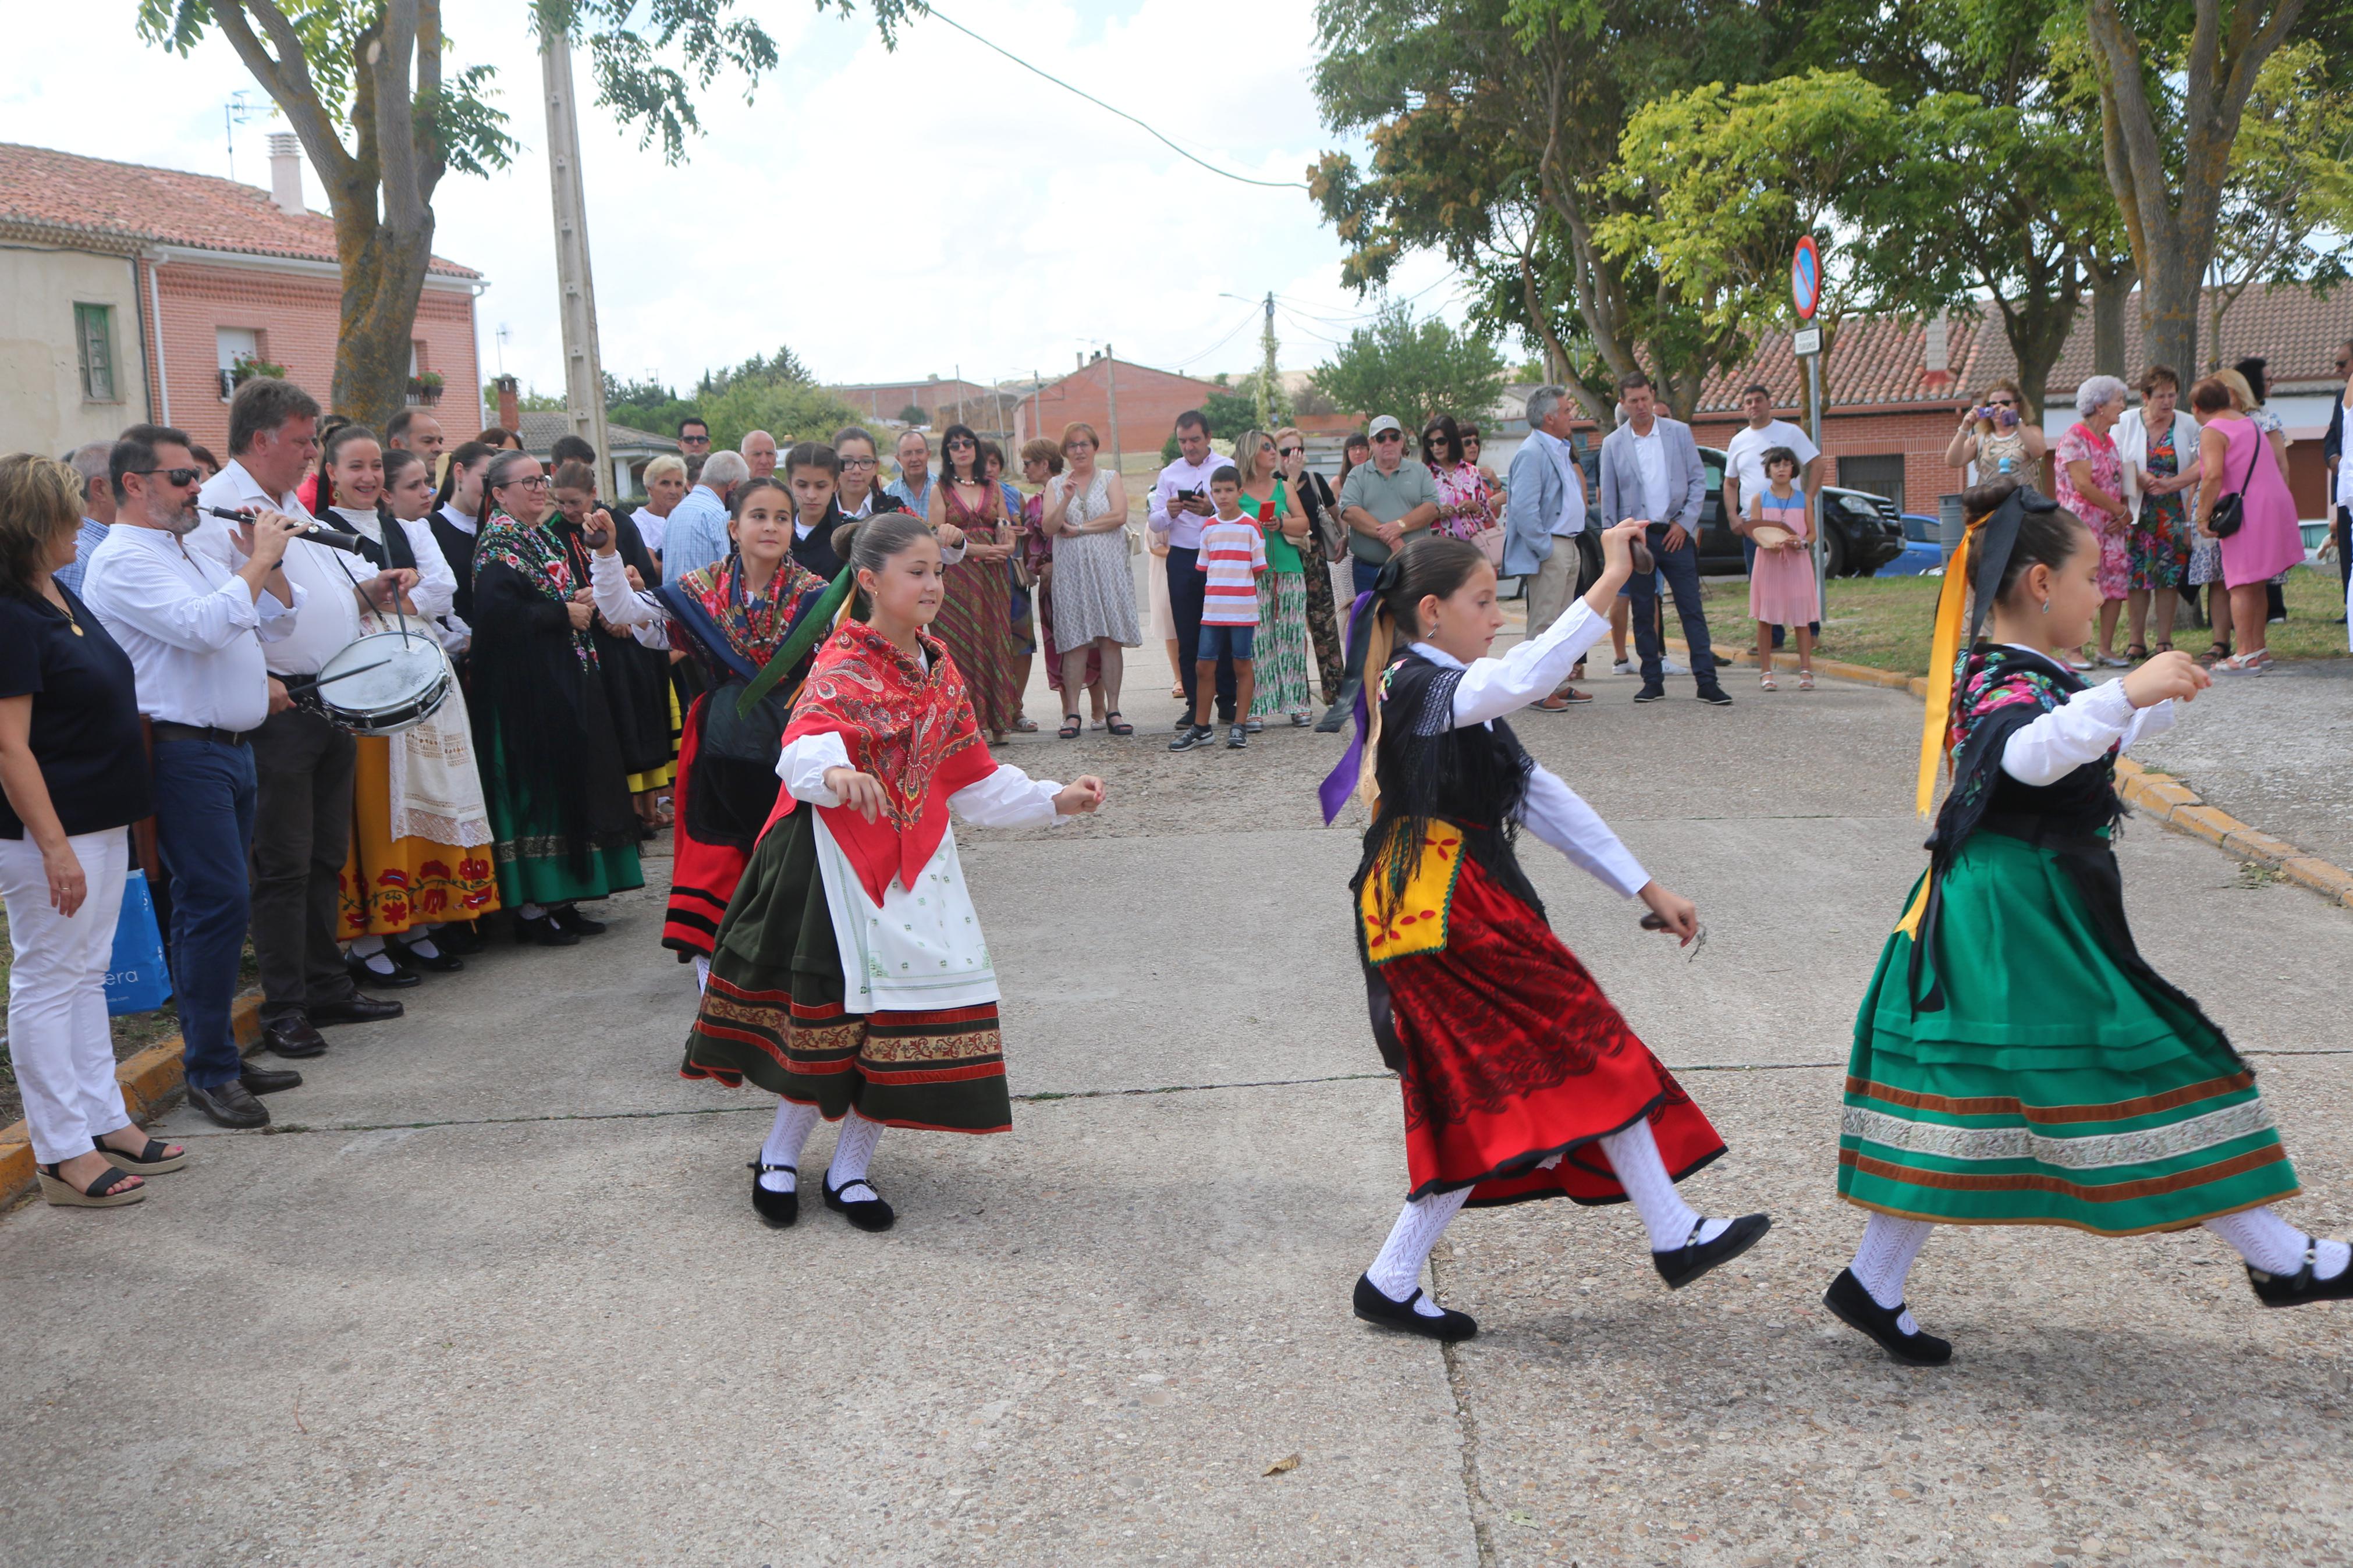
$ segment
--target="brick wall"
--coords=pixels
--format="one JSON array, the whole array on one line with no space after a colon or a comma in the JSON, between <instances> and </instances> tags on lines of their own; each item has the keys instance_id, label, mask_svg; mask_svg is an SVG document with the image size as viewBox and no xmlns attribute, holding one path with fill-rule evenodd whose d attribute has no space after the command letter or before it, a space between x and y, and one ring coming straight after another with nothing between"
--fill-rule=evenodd
<instances>
[{"instance_id":1,"label":"brick wall","mask_svg":"<svg viewBox=\"0 0 2353 1568\"><path fill-rule=\"evenodd\" d=\"M1904 510L1935 516L1939 495L1959 491L1965 473L1946 464L1945 454L1957 424L1958 413L1943 405L1926 409L1825 410L1822 448L1831 461L1828 482L1842 483L1836 463L1840 458L1900 456L1905 459ZM1740 420L1701 419L1694 422L1694 434L1700 444L1723 448L1745 422ZM1803 416L1783 409L1777 416L1803 426ZM2049 489L2047 473L2041 483Z\"/></svg>"},{"instance_id":2,"label":"brick wall","mask_svg":"<svg viewBox=\"0 0 2353 1568\"><path fill-rule=\"evenodd\" d=\"M326 405L331 404L339 319L339 284L332 279L237 266L174 262L159 268L163 348L171 421L227 460L227 405L219 390L217 330L226 327L256 331L262 357L286 367L290 378ZM472 298L465 293L427 289L422 296L413 337L421 343L419 369L441 373L447 384L439 412L452 441L467 438L479 427L477 357Z\"/></svg>"},{"instance_id":3,"label":"brick wall","mask_svg":"<svg viewBox=\"0 0 2353 1568\"><path fill-rule=\"evenodd\" d=\"M1212 384L1118 361L1116 371L1119 442L1125 452L1156 452L1170 435L1177 414L1200 407L1217 387ZM1067 424L1082 421L1094 426L1107 448L1113 440L1110 403L1113 379L1104 360L1096 360L1021 400L1015 422L1020 441L1039 435L1057 440Z\"/></svg>"}]
</instances>

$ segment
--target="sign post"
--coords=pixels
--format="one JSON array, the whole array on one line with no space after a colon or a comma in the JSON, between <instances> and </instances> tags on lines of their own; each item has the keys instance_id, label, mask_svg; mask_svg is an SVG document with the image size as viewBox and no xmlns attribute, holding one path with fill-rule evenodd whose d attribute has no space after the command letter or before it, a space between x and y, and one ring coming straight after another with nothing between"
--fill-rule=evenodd
<instances>
[{"instance_id":1,"label":"sign post","mask_svg":"<svg viewBox=\"0 0 2353 1568\"><path fill-rule=\"evenodd\" d=\"M1792 300L1799 318L1806 324L1793 334L1792 349L1806 365L1810 412L1810 436L1818 452L1822 441L1820 366L1822 330L1811 324L1820 300L1822 279L1820 253L1812 235L1799 237L1791 258ZM1826 611L1827 554L1821 508L1817 498L1811 512L1812 546L1818 589L1818 605Z\"/></svg>"}]
</instances>

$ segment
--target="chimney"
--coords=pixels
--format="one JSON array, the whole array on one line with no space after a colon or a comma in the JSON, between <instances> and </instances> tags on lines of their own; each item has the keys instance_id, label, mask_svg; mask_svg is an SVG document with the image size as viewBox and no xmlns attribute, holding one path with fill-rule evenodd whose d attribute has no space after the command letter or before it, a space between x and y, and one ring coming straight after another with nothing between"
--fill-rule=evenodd
<instances>
[{"instance_id":1,"label":"chimney","mask_svg":"<svg viewBox=\"0 0 2353 1568\"><path fill-rule=\"evenodd\" d=\"M517 378L512 375L501 375L494 379L498 398L498 424L503 428L511 432L520 433Z\"/></svg>"},{"instance_id":2,"label":"chimney","mask_svg":"<svg viewBox=\"0 0 2353 1568\"><path fill-rule=\"evenodd\" d=\"M302 186L301 165L298 137L290 132L273 132L269 137L271 174L271 200L280 212L301 216L306 211Z\"/></svg>"}]
</instances>

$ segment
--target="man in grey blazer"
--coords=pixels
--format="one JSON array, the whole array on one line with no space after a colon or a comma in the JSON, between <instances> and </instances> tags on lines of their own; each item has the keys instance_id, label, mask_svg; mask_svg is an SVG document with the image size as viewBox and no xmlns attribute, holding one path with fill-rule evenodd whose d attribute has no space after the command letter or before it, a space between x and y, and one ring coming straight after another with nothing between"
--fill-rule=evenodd
<instances>
[{"instance_id":1,"label":"man in grey blazer","mask_svg":"<svg viewBox=\"0 0 2353 1568\"><path fill-rule=\"evenodd\" d=\"M1522 578L1525 585L1526 634L1531 639L1550 626L1599 572L1599 550L1591 551L1597 564L1587 570L1587 497L1583 474L1567 442L1577 414L1563 386L1536 387L1526 402L1530 434L1512 459L1507 478L1503 574ZM1591 700L1590 695L1567 682L1535 706L1550 712Z\"/></svg>"},{"instance_id":2,"label":"man in grey blazer","mask_svg":"<svg viewBox=\"0 0 2353 1568\"><path fill-rule=\"evenodd\" d=\"M1697 540L1705 492L1704 474L1690 426L1657 413L1654 388L1639 370L1620 378L1620 395L1626 420L1604 440L1600 460L1600 530L1630 517L1646 520L1648 546L1672 595L1684 633L1700 700L1720 707L1732 701L1720 683L1701 602ZM1647 703L1663 698L1662 640L1659 625L1656 578L1639 573L1630 583L1642 683L1633 700Z\"/></svg>"}]
</instances>

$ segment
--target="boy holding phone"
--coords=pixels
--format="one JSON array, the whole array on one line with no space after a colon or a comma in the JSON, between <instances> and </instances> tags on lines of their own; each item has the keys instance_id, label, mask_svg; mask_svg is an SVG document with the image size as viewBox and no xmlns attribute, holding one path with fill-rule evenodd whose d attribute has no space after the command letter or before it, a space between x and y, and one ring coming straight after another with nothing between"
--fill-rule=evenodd
<instances>
[{"instance_id":1,"label":"boy holding phone","mask_svg":"<svg viewBox=\"0 0 2353 1568\"><path fill-rule=\"evenodd\" d=\"M1229 657L1235 672L1235 709L1227 742L1229 749L1244 749L1254 691L1253 642L1258 622L1257 578L1269 569L1262 534L1254 521L1241 514L1240 472L1230 464L1218 468L1210 478L1209 497L1216 513L1202 528L1197 569L1204 575L1204 596L1194 679L1195 702L1192 725L1171 742L1171 751L1188 751L1215 738L1210 721L1218 662Z\"/></svg>"}]
</instances>

